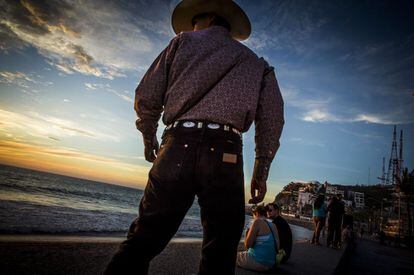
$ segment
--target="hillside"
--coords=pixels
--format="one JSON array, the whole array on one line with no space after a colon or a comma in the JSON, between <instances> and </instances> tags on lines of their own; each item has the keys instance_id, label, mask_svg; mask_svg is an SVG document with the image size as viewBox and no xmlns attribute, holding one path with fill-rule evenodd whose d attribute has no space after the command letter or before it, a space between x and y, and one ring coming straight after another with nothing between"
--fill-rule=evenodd
<instances>
[{"instance_id":1,"label":"hillside","mask_svg":"<svg viewBox=\"0 0 414 275\"><path fill-rule=\"evenodd\" d=\"M344 191L345 195L345 200L347 197L347 193L351 191L364 193L365 200L365 204L366 208L372 208L377 209L381 207L381 202L383 199L390 200L393 192L392 186L376 185L343 185L329 184L329 186L333 186L340 190ZM283 188L281 192L275 197L275 201L281 205L288 205L293 203L297 198L297 194L299 191L299 189L303 189L308 192L312 193L316 193L315 189L322 186L318 183L305 183L291 182Z\"/></svg>"}]
</instances>

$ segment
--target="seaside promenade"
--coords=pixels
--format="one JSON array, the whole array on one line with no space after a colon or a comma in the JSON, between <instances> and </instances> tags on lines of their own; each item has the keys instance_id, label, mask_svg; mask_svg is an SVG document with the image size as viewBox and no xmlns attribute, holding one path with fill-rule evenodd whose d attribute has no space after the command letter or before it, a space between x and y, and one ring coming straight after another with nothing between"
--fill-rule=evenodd
<instances>
[{"instance_id":1,"label":"seaside promenade","mask_svg":"<svg viewBox=\"0 0 414 275\"><path fill-rule=\"evenodd\" d=\"M348 275L383 274L391 275L392 274L405 275L414 274L414 253L413 249L384 245L380 245L378 241L373 241L368 239L364 239L358 241L356 250L345 266L343 274Z\"/></svg>"},{"instance_id":2,"label":"seaside promenade","mask_svg":"<svg viewBox=\"0 0 414 275\"><path fill-rule=\"evenodd\" d=\"M101 274L114 252L117 246L124 238L112 237L91 237L85 236L81 237L69 236L15 236L0 235L0 274ZM307 240L295 242L290 260L279 268L276 274L334 274L344 254L345 249L337 250L321 246L310 245ZM201 240L197 239L174 239L161 254L154 259L150 267L150 274L196 274L200 257ZM260 274L237 268L236 274L241 275ZM241 243L239 249L244 249Z\"/></svg>"}]
</instances>

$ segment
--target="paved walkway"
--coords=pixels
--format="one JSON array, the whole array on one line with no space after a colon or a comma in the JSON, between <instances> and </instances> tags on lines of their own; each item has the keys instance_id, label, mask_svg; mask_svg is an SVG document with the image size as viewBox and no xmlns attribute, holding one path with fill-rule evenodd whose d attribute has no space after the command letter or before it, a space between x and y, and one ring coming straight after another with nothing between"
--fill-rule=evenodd
<instances>
[{"instance_id":1,"label":"paved walkway","mask_svg":"<svg viewBox=\"0 0 414 275\"><path fill-rule=\"evenodd\" d=\"M381 245L377 242L368 240L360 240L357 244L355 252L352 254L346 267L345 274L359 275L372 274L384 274L389 275L396 274L400 275L407 274L414 274L414 250L412 250Z\"/></svg>"},{"instance_id":2,"label":"paved walkway","mask_svg":"<svg viewBox=\"0 0 414 275\"><path fill-rule=\"evenodd\" d=\"M319 246L314 245L310 245L308 241L295 243L293 247L291 257L287 263L280 266L279 270L274 274L293 274L314 275L333 274L344 252L344 248L340 250L329 248L323 245ZM237 268L236 273L238 275L248 275L259 274L261 273L252 272Z\"/></svg>"},{"instance_id":3,"label":"paved walkway","mask_svg":"<svg viewBox=\"0 0 414 275\"><path fill-rule=\"evenodd\" d=\"M121 239L117 238L93 237L61 237L57 236L47 237L13 237L0 235L0 274L101 274L107 263L113 254ZM310 245L306 240L294 244L291 257L287 264L281 266L276 274L333 274L345 250L336 250L321 246ZM163 252L152 261L149 274L196 274L199 267L201 241L172 241ZM236 275L251 275L256 273L237 268Z\"/></svg>"}]
</instances>

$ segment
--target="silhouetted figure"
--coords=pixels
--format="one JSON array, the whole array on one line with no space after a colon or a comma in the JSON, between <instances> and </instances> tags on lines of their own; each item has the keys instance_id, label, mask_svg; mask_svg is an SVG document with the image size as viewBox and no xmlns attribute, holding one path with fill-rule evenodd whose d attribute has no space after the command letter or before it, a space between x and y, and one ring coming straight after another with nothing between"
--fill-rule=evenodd
<instances>
[{"instance_id":1,"label":"silhouetted figure","mask_svg":"<svg viewBox=\"0 0 414 275\"><path fill-rule=\"evenodd\" d=\"M313 236L311 242L313 244L320 244L319 241L320 234L325 225L326 217L327 206L324 200L326 200L325 199L324 195L320 194L316 199L313 205L313 213L314 231Z\"/></svg>"},{"instance_id":2,"label":"silhouetted figure","mask_svg":"<svg viewBox=\"0 0 414 275\"><path fill-rule=\"evenodd\" d=\"M273 225L274 223L279 233L280 245L280 249L284 249L286 253L281 262L282 263L286 263L288 260L291 254L292 248L292 233L291 229L289 225L286 221L280 214L280 209L277 203L270 203L266 206L267 212L267 218L272 219Z\"/></svg>"},{"instance_id":3,"label":"silhouetted figure","mask_svg":"<svg viewBox=\"0 0 414 275\"><path fill-rule=\"evenodd\" d=\"M384 231L382 230L380 230L379 235L379 240L381 245L384 245L385 243L386 236Z\"/></svg>"},{"instance_id":4,"label":"silhouetted figure","mask_svg":"<svg viewBox=\"0 0 414 275\"><path fill-rule=\"evenodd\" d=\"M365 232L365 231L363 227L361 225L360 232L360 237L362 240Z\"/></svg>"},{"instance_id":5,"label":"silhouetted figure","mask_svg":"<svg viewBox=\"0 0 414 275\"><path fill-rule=\"evenodd\" d=\"M335 196L330 200L330 201L327 208L328 210L328 229L327 246L329 247L340 248L341 242L341 228L342 220L344 212L344 206L340 200Z\"/></svg>"},{"instance_id":6,"label":"silhouetted figure","mask_svg":"<svg viewBox=\"0 0 414 275\"><path fill-rule=\"evenodd\" d=\"M153 164L149 172L147 184L139 206L139 215L131 224L126 240L122 243L107 267L106 274L146 274L151 260L162 251L175 234L197 195L200 208L200 215L203 228L203 240L199 274L234 274L238 246L244 225L245 211L242 136L255 121L255 161L250 187L251 203L259 203L264 199L270 166L279 147L279 139L284 125L283 110L283 101L273 68L264 59L259 57L245 45L236 40L245 40L251 33L250 21L244 12L235 2L228 0L182 0L174 9L171 22L176 35L151 65L141 80L135 92L134 108L137 114L136 127L142 133L145 159ZM156 135L161 115L165 127L160 148Z\"/></svg>"}]
</instances>

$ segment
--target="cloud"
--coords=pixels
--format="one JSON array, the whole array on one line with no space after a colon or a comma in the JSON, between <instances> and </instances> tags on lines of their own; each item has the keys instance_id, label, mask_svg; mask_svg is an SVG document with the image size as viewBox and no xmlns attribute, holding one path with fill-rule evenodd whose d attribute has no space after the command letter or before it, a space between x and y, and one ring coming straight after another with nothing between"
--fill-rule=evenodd
<instances>
[{"instance_id":1,"label":"cloud","mask_svg":"<svg viewBox=\"0 0 414 275\"><path fill-rule=\"evenodd\" d=\"M60 139L50 136L48 138L55 141L60 141Z\"/></svg>"},{"instance_id":2,"label":"cloud","mask_svg":"<svg viewBox=\"0 0 414 275\"><path fill-rule=\"evenodd\" d=\"M325 147L325 144L319 141L311 140L307 138L308 139L305 139L297 137L295 138L291 138L287 140L287 142L298 143L303 145L310 146Z\"/></svg>"},{"instance_id":3,"label":"cloud","mask_svg":"<svg viewBox=\"0 0 414 275\"><path fill-rule=\"evenodd\" d=\"M5 83L13 83L17 80L22 80L26 82L31 82L35 83L37 82L25 74L20 72L16 72L14 73L5 71L1 71L3 72L0 72L0 76Z\"/></svg>"},{"instance_id":4,"label":"cloud","mask_svg":"<svg viewBox=\"0 0 414 275\"><path fill-rule=\"evenodd\" d=\"M348 123L361 122L386 125L405 124L414 123L414 118L411 118L396 120L389 114L381 114L383 115L375 114L365 114L363 113L352 116L338 116L331 113L327 111L316 109L304 113L301 117L301 119L308 122L318 123L319 122L331 122Z\"/></svg>"},{"instance_id":5,"label":"cloud","mask_svg":"<svg viewBox=\"0 0 414 275\"><path fill-rule=\"evenodd\" d=\"M352 120L358 122L363 122L379 124L400 124L399 122L391 120L385 117L373 114L359 114Z\"/></svg>"},{"instance_id":6,"label":"cloud","mask_svg":"<svg viewBox=\"0 0 414 275\"><path fill-rule=\"evenodd\" d=\"M132 98L113 89L109 88L106 90L114 94L123 100L128 102L132 103L135 101Z\"/></svg>"},{"instance_id":7,"label":"cloud","mask_svg":"<svg viewBox=\"0 0 414 275\"><path fill-rule=\"evenodd\" d=\"M398 96L394 94L393 100L401 101L401 105L397 108L392 105L383 107L384 112L380 113L370 112L366 110L361 110L362 107L354 106L359 102L346 103L348 104L338 103L339 99L335 98L334 93L328 93L309 88L306 91L292 86L280 87L286 105L300 109L299 119L307 122L316 123L332 122L341 123L352 123L361 122L386 125L401 124L409 124L414 122L414 118L408 110L414 109L414 101L408 92L402 94ZM366 104L363 108L367 109ZM310 98L311 95L315 98Z\"/></svg>"},{"instance_id":8,"label":"cloud","mask_svg":"<svg viewBox=\"0 0 414 275\"><path fill-rule=\"evenodd\" d=\"M41 76L31 73L25 73L17 71L16 72L4 71L0 71L0 82L9 85L13 85L19 87L24 93L31 94L35 94L39 92L39 91L33 87L48 86L53 85L53 82L40 80Z\"/></svg>"},{"instance_id":9,"label":"cloud","mask_svg":"<svg viewBox=\"0 0 414 275\"><path fill-rule=\"evenodd\" d=\"M129 96L127 96L131 93L127 91L119 92L111 87L109 84L103 84L89 83L85 83L86 88L89 90L101 90L109 92L115 95L125 101L133 103L135 101Z\"/></svg>"},{"instance_id":10,"label":"cloud","mask_svg":"<svg viewBox=\"0 0 414 275\"><path fill-rule=\"evenodd\" d=\"M341 127L337 128L342 132L347 134L362 138L369 139L384 139L384 136L379 135L374 133L360 133L355 131L351 131Z\"/></svg>"},{"instance_id":11,"label":"cloud","mask_svg":"<svg viewBox=\"0 0 414 275\"><path fill-rule=\"evenodd\" d=\"M71 137L81 137L99 140L108 140L116 142L120 141L120 136L100 132L96 130L83 127L72 121L38 113L36 112L30 112L26 115L1 109L0 110L0 121L3 121L0 125L0 131L7 132L20 131L25 134L46 139L50 137L58 138Z\"/></svg>"},{"instance_id":12,"label":"cloud","mask_svg":"<svg viewBox=\"0 0 414 275\"><path fill-rule=\"evenodd\" d=\"M302 120L309 122L343 122L346 120L343 120L328 112L321 110L316 109L307 112L302 116Z\"/></svg>"},{"instance_id":13,"label":"cloud","mask_svg":"<svg viewBox=\"0 0 414 275\"><path fill-rule=\"evenodd\" d=\"M37 82L25 74L20 72L14 72L16 73L5 71L1 71L0 74L0 83L3 83L11 85L15 85L19 87L24 91L28 91L26 90L30 87L29 85Z\"/></svg>"},{"instance_id":14,"label":"cloud","mask_svg":"<svg viewBox=\"0 0 414 275\"><path fill-rule=\"evenodd\" d=\"M315 98L309 98L305 97L305 94L310 94L304 92L300 89L295 88L291 86L286 87L281 87L281 91L284 101L286 105L298 108L307 110L319 108L324 108L330 104L331 104L334 98L333 95L327 96L323 96L320 92L318 97L318 92L315 92Z\"/></svg>"},{"instance_id":15,"label":"cloud","mask_svg":"<svg viewBox=\"0 0 414 275\"><path fill-rule=\"evenodd\" d=\"M105 87L109 87L103 84L86 83L84 85L85 85L88 90L104 89Z\"/></svg>"},{"instance_id":16,"label":"cloud","mask_svg":"<svg viewBox=\"0 0 414 275\"><path fill-rule=\"evenodd\" d=\"M35 47L41 55L45 57L48 63L67 75L76 72L101 78L111 79L125 76L125 71L132 70L148 64L150 60L144 53L151 53L156 49L146 33L142 30L149 29L148 22L138 23L136 17L146 13L142 5L139 10L131 11L118 2L104 1L86 1L80 4L69 1L38 1L24 0L19 2L12 1L5 3L0 11L0 36L7 36L6 42L0 43L0 49L9 51L18 44L20 48L30 45ZM166 5L158 2L159 9L168 12ZM166 29L159 27L160 33L166 36ZM160 26L168 22L164 20Z\"/></svg>"}]
</instances>

